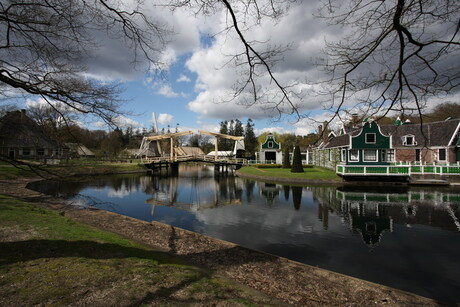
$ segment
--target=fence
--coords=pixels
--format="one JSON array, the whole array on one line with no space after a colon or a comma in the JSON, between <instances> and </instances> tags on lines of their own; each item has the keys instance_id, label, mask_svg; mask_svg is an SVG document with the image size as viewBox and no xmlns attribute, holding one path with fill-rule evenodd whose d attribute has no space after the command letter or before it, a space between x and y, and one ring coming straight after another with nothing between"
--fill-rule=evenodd
<instances>
[{"instance_id":1,"label":"fence","mask_svg":"<svg viewBox=\"0 0 460 307\"><path fill-rule=\"evenodd\" d=\"M426 164L404 164L375 166L365 165L337 165L336 169L336 173L340 175L353 176L353 175L366 176L400 176L423 175L437 175L441 176L460 175L460 165L458 162L455 164L446 165Z\"/></svg>"}]
</instances>

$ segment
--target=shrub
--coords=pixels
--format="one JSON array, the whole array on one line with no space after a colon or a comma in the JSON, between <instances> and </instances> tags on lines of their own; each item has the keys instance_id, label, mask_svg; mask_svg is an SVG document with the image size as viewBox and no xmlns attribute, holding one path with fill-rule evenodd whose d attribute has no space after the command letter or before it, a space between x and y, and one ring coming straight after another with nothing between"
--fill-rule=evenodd
<instances>
[{"instance_id":1,"label":"shrub","mask_svg":"<svg viewBox=\"0 0 460 307\"><path fill-rule=\"evenodd\" d=\"M293 159L292 163L291 172L296 173L300 173L304 172L301 159L300 148L299 146L295 146L293 154Z\"/></svg>"},{"instance_id":2,"label":"shrub","mask_svg":"<svg viewBox=\"0 0 460 307\"><path fill-rule=\"evenodd\" d=\"M289 159L289 149L287 146L284 150L283 157L283 161L282 168L291 168L291 165Z\"/></svg>"}]
</instances>

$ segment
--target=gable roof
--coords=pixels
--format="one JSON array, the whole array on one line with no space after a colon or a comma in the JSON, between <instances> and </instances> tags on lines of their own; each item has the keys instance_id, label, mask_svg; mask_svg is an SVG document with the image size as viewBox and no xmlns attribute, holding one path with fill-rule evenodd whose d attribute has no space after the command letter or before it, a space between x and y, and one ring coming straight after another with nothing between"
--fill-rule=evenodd
<instances>
[{"instance_id":1,"label":"gable roof","mask_svg":"<svg viewBox=\"0 0 460 307\"><path fill-rule=\"evenodd\" d=\"M57 141L48 136L42 128L33 120L27 116L25 110L9 112L0 119L0 146L7 147L18 147L54 148L58 147Z\"/></svg>"}]
</instances>

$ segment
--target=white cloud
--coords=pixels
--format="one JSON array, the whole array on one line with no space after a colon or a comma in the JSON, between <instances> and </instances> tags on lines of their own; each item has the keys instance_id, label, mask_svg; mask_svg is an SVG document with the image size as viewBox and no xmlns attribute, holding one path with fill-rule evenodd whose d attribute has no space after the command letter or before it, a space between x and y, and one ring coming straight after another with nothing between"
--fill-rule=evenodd
<instances>
[{"instance_id":1,"label":"white cloud","mask_svg":"<svg viewBox=\"0 0 460 307\"><path fill-rule=\"evenodd\" d=\"M134 120L122 115L115 117L113 120L116 125L121 128L129 128L127 127L135 128L139 128L143 126L142 124Z\"/></svg>"},{"instance_id":2,"label":"white cloud","mask_svg":"<svg viewBox=\"0 0 460 307\"><path fill-rule=\"evenodd\" d=\"M170 85L162 85L156 92L156 94L164 96L168 98L174 98L179 96L179 94L173 91L173 90Z\"/></svg>"},{"instance_id":3,"label":"white cloud","mask_svg":"<svg viewBox=\"0 0 460 307\"><path fill-rule=\"evenodd\" d=\"M187 83L192 81L189 77L183 74L180 74L179 78L175 81L178 82L185 82Z\"/></svg>"},{"instance_id":4,"label":"white cloud","mask_svg":"<svg viewBox=\"0 0 460 307\"><path fill-rule=\"evenodd\" d=\"M164 113L160 113L158 118L158 122L163 125L166 125L172 122L174 118L174 116L170 114Z\"/></svg>"}]
</instances>

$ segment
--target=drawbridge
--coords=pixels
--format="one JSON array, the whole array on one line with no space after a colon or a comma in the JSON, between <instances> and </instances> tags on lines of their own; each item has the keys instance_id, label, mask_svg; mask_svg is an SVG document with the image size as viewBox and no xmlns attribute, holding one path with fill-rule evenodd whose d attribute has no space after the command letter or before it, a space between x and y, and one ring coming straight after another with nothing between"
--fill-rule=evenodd
<instances>
[{"instance_id":1,"label":"drawbridge","mask_svg":"<svg viewBox=\"0 0 460 307\"><path fill-rule=\"evenodd\" d=\"M186 131L171 133L146 136L143 139L137 155L138 157L142 158L143 164L148 168L153 170L171 166L176 166L182 162L198 162L211 163L215 165L217 170L223 169L227 171L229 166L238 168L247 163L247 160L241 157L245 149L243 136L236 136L199 130L198 132L203 135L214 136L214 154L210 155L206 155L200 150L186 150L187 147L179 147L178 138L193 134L193 131ZM218 147L219 140L221 138L230 140L235 142L233 147L233 151L222 154Z\"/></svg>"}]
</instances>

